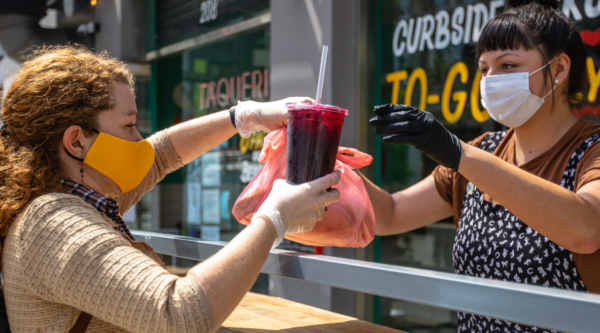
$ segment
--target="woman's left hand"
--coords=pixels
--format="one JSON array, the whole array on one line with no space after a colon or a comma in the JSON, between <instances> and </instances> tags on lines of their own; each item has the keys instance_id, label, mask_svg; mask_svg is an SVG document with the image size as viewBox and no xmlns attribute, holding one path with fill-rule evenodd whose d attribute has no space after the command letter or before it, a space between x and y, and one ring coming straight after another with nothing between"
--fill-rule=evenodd
<instances>
[{"instance_id":1,"label":"woman's left hand","mask_svg":"<svg viewBox=\"0 0 600 333\"><path fill-rule=\"evenodd\" d=\"M248 137L253 133L261 131L270 132L278 129L287 126L288 118L286 107L286 103L316 103L313 99L306 97L292 97L280 100L262 103L251 101L240 102L236 108L236 127L239 133L243 137Z\"/></svg>"},{"instance_id":2,"label":"woman's left hand","mask_svg":"<svg viewBox=\"0 0 600 333\"><path fill-rule=\"evenodd\" d=\"M411 106L399 104L397 105L388 104L380 106L376 106L375 109L376 116L370 120L370 124L377 127L375 133L381 135L386 135L382 141L386 143L403 143L412 145L433 160L443 166L450 168L456 172L459 166L462 152L461 143L457 136L451 133L429 112L420 110Z\"/></svg>"}]
</instances>

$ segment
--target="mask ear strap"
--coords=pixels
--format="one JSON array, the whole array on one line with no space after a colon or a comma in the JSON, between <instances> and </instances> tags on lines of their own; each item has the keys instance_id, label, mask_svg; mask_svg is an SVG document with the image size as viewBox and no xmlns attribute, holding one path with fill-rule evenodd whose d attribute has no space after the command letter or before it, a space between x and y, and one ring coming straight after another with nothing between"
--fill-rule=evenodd
<instances>
[{"instance_id":1,"label":"mask ear strap","mask_svg":"<svg viewBox=\"0 0 600 333\"><path fill-rule=\"evenodd\" d=\"M558 85L553 85L553 87L550 92L547 93L542 99L546 100L544 99L549 96L555 89L557 86Z\"/></svg>"},{"instance_id":2,"label":"mask ear strap","mask_svg":"<svg viewBox=\"0 0 600 333\"><path fill-rule=\"evenodd\" d=\"M64 149L68 156L75 160L80 162L84 162L84 159L79 158L73 155L63 146Z\"/></svg>"},{"instance_id":3,"label":"mask ear strap","mask_svg":"<svg viewBox=\"0 0 600 333\"><path fill-rule=\"evenodd\" d=\"M73 155L63 146L64 149L68 156L75 160L80 162L84 162L84 159L79 158ZM92 131L98 134L100 134L100 132L94 128L92 128Z\"/></svg>"},{"instance_id":4,"label":"mask ear strap","mask_svg":"<svg viewBox=\"0 0 600 333\"><path fill-rule=\"evenodd\" d=\"M556 59L556 57L554 58L546 64L541 67L533 72L528 75L531 76L538 72L549 65L551 63Z\"/></svg>"}]
</instances>

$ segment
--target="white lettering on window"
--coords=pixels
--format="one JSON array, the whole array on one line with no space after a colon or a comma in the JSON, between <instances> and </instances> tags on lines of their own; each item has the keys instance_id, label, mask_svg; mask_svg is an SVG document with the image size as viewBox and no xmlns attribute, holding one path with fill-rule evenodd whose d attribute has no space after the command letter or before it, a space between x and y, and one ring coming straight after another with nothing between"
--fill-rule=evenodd
<instances>
[{"instance_id":1,"label":"white lettering on window","mask_svg":"<svg viewBox=\"0 0 600 333\"><path fill-rule=\"evenodd\" d=\"M424 51L425 41L429 50L434 50L434 45L431 39L435 28L435 21L433 15L429 14L423 16L423 23L421 37L419 45L419 51Z\"/></svg>"},{"instance_id":2,"label":"white lettering on window","mask_svg":"<svg viewBox=\"0 0 600 333\"><path fill-rule=\"evenodd\" d=\"M475 5L473 10L474 14L474 20L472 36L472 41L477 42L482 30L488 21L488 10L486 6L481 3Z\"/></svg>"},{"instance_id":3,"label":"white lettering on window","mask_svg":"<svg viewBox=\"0 0 600 333\"><path fill-rule=\"evenodd\" d=\"M489 16L490 20L494 18L496 16L496 12L498 8L500 8L504 6L504 0L491 0L490 3Z\"/></svg>"},{"instance_id":4,"label":"white lettering on window","mask_svg":"<svg viewBox=\"0 0 600 333\"><path fill-rule=\"evenodd\" d=\"M407 33L407 22L404 20L400 20L395 29L393 39L393 51L395 56L397 57L401 56L404 52L406 45L405 41L399 42L400 35L403 37L406 39ZM401 31L402 31L402 35L401 35Z\"/></svg>"},{"instance_id":5,"label":"white lettering on window","mask_svg":"<svg viewBox=\"0 0 600 333\"><path fill-rule=\"evenodd\" d=\"M473 17L473 10L474 6L472 5L468 5L467 8L466 21L464 29L464 38L463 43L465 44L469 44L470 42L471 36L470 32L471 32Z\"/></svg>"},{"instance_id":6,"label":"white lettering on window","mask_svg":"<svg viewBox=\"0 0 600 333\"><path fill-rule=\"evenodd\" d=\"M453 45L458 45L462 43L463 36L464 32L462 25L464 23L465 15L465 9L462 7L457 7L454 11L452 15L452 39L451 41Z\"/></svg>"},{"instance_id":7,"label":"white lettering on window","mask_svg":"<svg viewBox=\"0 0 600 333\"><path fill-rule=\"evenodd\" d=\"M478 3L455 7L450 18L448 10L440 10L435 15L429 14L419 17L400 19L395 28L393 36L392 49L395 56L400 57L406 52L413 55L417 51L424 51L426 45L429 50L438 50L445 49L449 44L456 45L476 43L480 37L481 33L488 22L495 17L498 10L502 11L506 0L490 0L489 6L483 3ZM583 12L579 9L574 0L560 0L563 2L562 9L563 14L577 21L583 20L582 12L586 18L596 18L600 16L600 0L583 0ZM216 4L217 0L203 2Z\"/></svg>"},{"instance_id":8,"label":"white lettering on window","mask_svg":"<svg viewBox=\"0 0 600 333\"><path fill-rule=\"evenodd\" d=\"M200 24L203 24L216 19L218 15L218 8L219 0L208 0L202 2L200 8L201 15L200 16L200 21L199 19Z\"/></svg>"},{"instance_id":9,"label":"white lettering on window","mask_svg":"<svg viewBox=\"0 0 600 333\"><path fill-rule=\"evenodd\" d=\"M576 21L578 21L582 20L582 16L579 10L574 1L575 0L563 0L563 4L562 11L565 16L569 18L570 18L571 14Z\"/></svg>"},{"instance_id":10,"label":"white lettering on window","mask_svg":"<svg viewBox=\"0 0 600 333\"><path fill-rule=\"evenodd\" d=\"M449 21L450 21L449 14L444 10L442 10L437 13L435 17L437 25L436 27L435 42L435 48L439 50L446 48L449 45L450 41Z\"/></svg>"},{"instance_id":11,"label":"white lettering on window","mask_svg":"<svg viewBox=\"0 0 600 333\"><path fill-rule=\"evenodd\" d=\"M416 21L416 28L415 25L415 19L411 18L409 21L409 26L407 40L407 50L409 54L415 53L419 44L421 30L423 18L419 17Z\"/></svg>"},{"instance_id":12,"label":"white lettering on window","mask_svg":"<svg viewBox=\"0 0 600 333\"><path fill-rule=\"evenodd\" d=\"M596 4L594 7L593 2L595 0L585 0L585 3L584 8L586 16L590 18L595 18L599 16L600 16L600 0L597 0Z\"/></svg>"}]
</instances>

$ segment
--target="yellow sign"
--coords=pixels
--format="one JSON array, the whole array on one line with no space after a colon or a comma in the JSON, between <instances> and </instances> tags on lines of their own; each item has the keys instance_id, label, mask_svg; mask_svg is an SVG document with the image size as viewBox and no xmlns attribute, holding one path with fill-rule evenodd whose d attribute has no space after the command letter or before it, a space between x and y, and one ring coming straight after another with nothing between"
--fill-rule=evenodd
<instances>
[{"instance_id":1,"label":"yellow sign","mask_svg":"<svg viewBox=\"0 0 600 333\"><path fill-rule=\"evenodd\" d=\"M244 154L249 151L258 151L262 149L264 141L265 133L263 132L257 132L259 133L254 133L248 138L241 137L240 139L239 146L241 153Z\"/></svg>"}]
</instances>

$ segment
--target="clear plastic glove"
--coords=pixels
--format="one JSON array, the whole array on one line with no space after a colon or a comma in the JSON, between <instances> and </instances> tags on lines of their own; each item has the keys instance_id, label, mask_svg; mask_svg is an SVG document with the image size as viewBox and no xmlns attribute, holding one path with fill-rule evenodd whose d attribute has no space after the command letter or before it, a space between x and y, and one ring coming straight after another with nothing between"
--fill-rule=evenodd
<instances>
[{"instance_id":1,"label":"clear plastic glove","mask_svg":"<svg viewBox=\"0 0 600 333\"><path fill-rule=\"evenodd\" d=\"M241 136L247 138L253 133L261 131L270 132L286 126L288 121L287 111L285 107L286 103L316 103L313 99L306 97L292 97L272 102L261 103L252 101L240 101L236 107L235 112L235 121L238 132Z\"/></svg>"},{"instance_id":2,"label":"clear plastic glove","mask_svg":"<svg viewBox=\"0 0 600 333\"><path fill-rule=\"evenodd\" d=\"M330 174L310 182L299 185L288 184L285 180L276 180L268 197L253 217L253 220L261 216L268 217L275 227L277 234L277 239L272 247L278 246L283 240L285 234L308 232L314 228L317 222L324 218L325 210L327 206L338 201L340 197L339 191L335 189L326 190L339 182L341 175L340 171L335 171Z\"/></svg>"}]
</instances>

